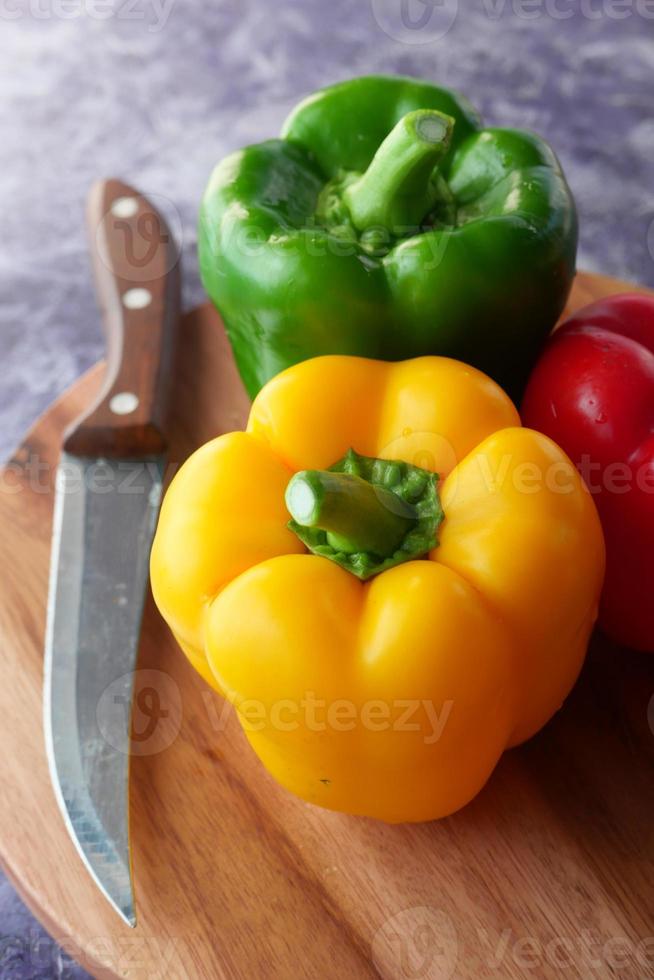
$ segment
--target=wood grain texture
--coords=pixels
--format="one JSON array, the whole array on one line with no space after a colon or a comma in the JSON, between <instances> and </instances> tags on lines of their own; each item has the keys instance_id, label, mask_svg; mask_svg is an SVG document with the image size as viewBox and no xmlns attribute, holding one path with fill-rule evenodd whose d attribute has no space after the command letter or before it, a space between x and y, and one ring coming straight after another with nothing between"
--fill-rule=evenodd
<instances>
[{"instance_id":1,"label":"wood grain texture","mask_svg":"<svg viewBox=\"0 0 654 980\"><path fill-rule=\"evenodd\" d=\"M654 659L614 649L597 636L580 682L560 712L535 739L504 756L484 791L468 807L443 821L421 825L391 826L320 810L295 799L276 786L250 750L231 711L203 683L176 648L150 600L146 609L136 688L148 695L135 715L136 738L131 781L131 818L138 926L133 932L121 923L91 882L66 833L49 784L41 726L42 657L52 501L52 475L63 430L97 392L103 372L100 366L84 377L37 423L0 477L0 563L4 571L0 603L0 649L3 683L0 687L0 856L9 875L51 934L97 977L162 978L383 978L600 977L642 978L654 975L654 779ZM179 460L205 439L241 425L248 409L217 315L207 306L185 318L174 398L174 456ZM625 287L614 281L580 274L570 308Z\"/></svg>"}]
</instances>

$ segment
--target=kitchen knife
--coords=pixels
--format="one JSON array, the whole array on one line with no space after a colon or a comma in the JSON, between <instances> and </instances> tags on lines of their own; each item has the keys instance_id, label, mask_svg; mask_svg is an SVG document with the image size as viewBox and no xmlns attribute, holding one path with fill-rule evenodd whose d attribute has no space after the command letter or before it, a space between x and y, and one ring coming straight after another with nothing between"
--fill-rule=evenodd
<instances>
[{"instance_id":1,"label":"kitchen knife","mask_svg":"<svg viewBox=\"0 0 654 980\"><path fill-rule=\"evenodd\" d=\"M104 319L107 347L105 379L94 405L66 432L57 471L44 669L44 720L47 755L55 793L69 832L83 860L102 892L130 927L135 921L128 825L129 732L131 703L151 543L159 507L167 448L166 431L168 391L180 312L180 282L177 246L165 222L144 196L116 179L96 183L88 199L88 219L97 292Z\"/></svg>"}]
</instances>

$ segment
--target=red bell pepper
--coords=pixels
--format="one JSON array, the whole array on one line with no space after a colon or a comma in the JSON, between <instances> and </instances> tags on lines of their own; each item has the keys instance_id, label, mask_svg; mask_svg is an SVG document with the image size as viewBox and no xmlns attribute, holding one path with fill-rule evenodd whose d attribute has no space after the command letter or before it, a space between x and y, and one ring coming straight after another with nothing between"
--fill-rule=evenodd
<instances>
[{"instance_id":1,"label":"red bell pepper","mask_svg":"<svg viewBox=\"0 0 654 980\"><path fill-rule=\"evenodd\" d=\"M600 611L600 625L618 642L637 649L654 651L654 296L626 292L589 305L565 322L550 338L529 380L521 410L524 424L547 434L563 448L579 468L597 504L605 536L607 551L607 570Z\"/></svg>"}]
</instances>

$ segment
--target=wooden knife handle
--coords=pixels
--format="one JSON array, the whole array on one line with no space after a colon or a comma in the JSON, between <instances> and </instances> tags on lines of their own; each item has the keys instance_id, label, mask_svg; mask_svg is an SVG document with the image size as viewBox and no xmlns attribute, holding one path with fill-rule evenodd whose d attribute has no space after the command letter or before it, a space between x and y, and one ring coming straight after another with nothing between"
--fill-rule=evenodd
<instances>
[{"instance_id":1,"label":"wooden knife handle","mask_svg":"<svg viewBox=\"0 0 654 980\"><path fill-rule=\"evenodd\" d=\"M178 247L163 217L143 195L120 181L112 179L95 183L88 200L88 221L97 293L104 320L107 350L105 379L96 401L65 435L64 450L78 456L123 457L157 455L167 451L166 428L168 400L176 336L180 318L180 275Z\"/></svg>"}]
</instances>

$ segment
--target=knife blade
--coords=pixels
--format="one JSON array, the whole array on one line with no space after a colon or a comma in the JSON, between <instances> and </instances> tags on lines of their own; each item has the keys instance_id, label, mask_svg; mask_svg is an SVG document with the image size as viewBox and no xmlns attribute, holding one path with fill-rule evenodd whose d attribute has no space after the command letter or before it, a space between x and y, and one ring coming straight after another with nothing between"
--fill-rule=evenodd
<instances>
[{"instance_id":1,"label":"knife blade","mask_svg":"<svg viewBox=\"0 0 654 980\"><path fill-rule=\"evenodd\" d=\"M82 859L101 891L128 925L136 925L129 838L129 735L130 713L148 571L149 553L159 508L167 451L166 429L170 376L180 312L180 279L177 246L163 217L143 195L118 180L96 183L89 196L88 215L96 288L104 319L107 353L105 377L97 399L65 434L56 477L44 668L44 727L47 757L55 795L70 835ZM107 713L107 700L118 708Z\"/></svg>"}]
</instances>

